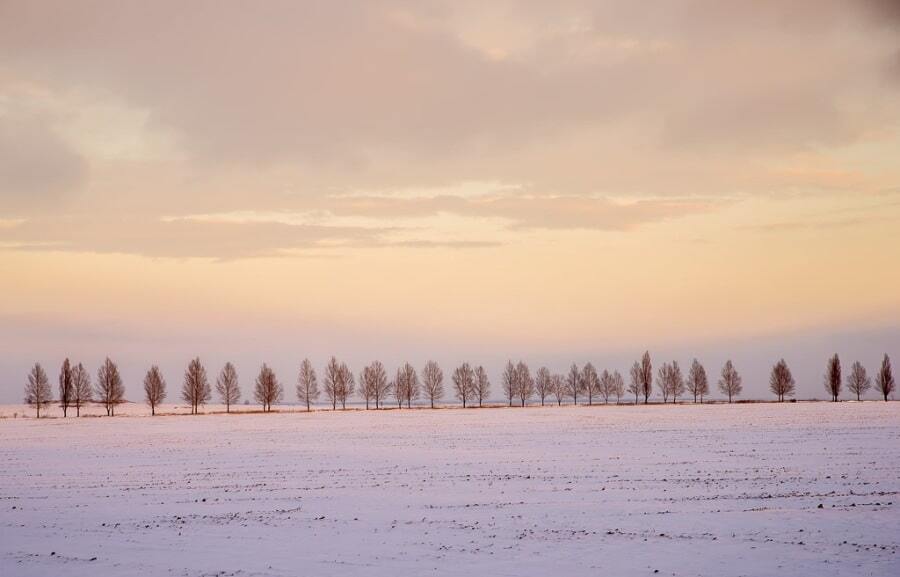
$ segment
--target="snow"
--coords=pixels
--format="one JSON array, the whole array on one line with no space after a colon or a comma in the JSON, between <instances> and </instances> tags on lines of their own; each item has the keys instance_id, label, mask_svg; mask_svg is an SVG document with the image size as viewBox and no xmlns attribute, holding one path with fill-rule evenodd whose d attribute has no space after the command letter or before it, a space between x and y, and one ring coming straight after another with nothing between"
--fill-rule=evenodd
<instances>
[{"instance_id":1,"label":"snow","mask_svg":"<svg viewBox=\"0 0 900 577\"><path fill-rule=\"evenodd\" d=\"M2 407L0 429L0 575L466 575L713 575L900 575L900 403L867 402L677 406L622 406L364 411L145 417L140 406L126 406L120 418L22 419L23 407Z\"/></svg>"}]
</instances>

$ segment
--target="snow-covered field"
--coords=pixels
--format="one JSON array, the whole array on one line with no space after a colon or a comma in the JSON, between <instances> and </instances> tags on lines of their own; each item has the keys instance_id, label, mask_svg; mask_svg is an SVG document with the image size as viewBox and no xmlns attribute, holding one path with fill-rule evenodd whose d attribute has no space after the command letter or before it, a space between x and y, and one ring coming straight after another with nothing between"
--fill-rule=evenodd
<instances>
[{"instance_id":1,"label":"snow-covered field","mask_svg":"<svg viewBox=\"0 0 900 577\"><path fill-rule=\"evenodd\" d=\"M0 575L457 575L712 575L900 575L900 402L688 406L531 408L527 409L362 411L273 414L61 419L0 419Z\"/></svg>"}]
</instances>

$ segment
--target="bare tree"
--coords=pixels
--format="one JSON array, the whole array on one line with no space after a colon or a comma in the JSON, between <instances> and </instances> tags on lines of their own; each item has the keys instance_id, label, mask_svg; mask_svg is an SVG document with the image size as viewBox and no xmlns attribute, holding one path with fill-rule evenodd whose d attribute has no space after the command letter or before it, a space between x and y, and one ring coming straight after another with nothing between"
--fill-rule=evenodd
<instances>
[{"instance_id":1,"label":"bare tree","mask_svg":"<svg viewBox=\"0 0 900 577\"><path fill-rule=\"evenodd\" d=\"M466 361L454 370L452 377L453 386L456 398L462 402L464 409L468 402L475 394L475 373Z\"/></svg>"},{"instance_id":2,"label":"bare tree","mask_svg":"<svg viewBox=\"0 0 900 577\"><path fill-rule=\"evenodd\" d=\"M613 386L613 390L616 397L616 403L619 404L621 399L625 392L625 387L624 380L621 374L616 369L612 376Z\"/></svg>"},{"instance_id":3,"label":"bare tree","mask_svg":"<svg viewBox=\"0 0 900 577\"><path fill-rule=\"evenodd\" d=\"M787 364L783 358L773 366L770 377L770 389L777 397L779 402L783 402L785 397L793 394L795 387L795 381Z\"/></svg>"},{"instance_id":4,"label":"bare tree","mask_svg":"<svg viewBox=\"0 0 900 577\"><path fill-rule=\"evenodd\" d=\"M486 400L490 392L490 383L487 372L484 367L479 365L475 370L474 383L474 387L473 391L475 400L477 400L479 408L483 406L483 401Z\"/></svg>"},{"instance_id":5,"label":"bare tree","mask_svg":"<svg viewBox=\"0 0 900 577\"><path fill-rule=\"evenodd\" d=\"M207 378L207 373L198 356L191 360L184 374L182 393L182 399L191 405L191 414L197 414L199 411L199 407L211 399L211 388Z\"/></svg>"},{"instance_id":6,"label":"bare tree","mask_svg":"<svg viewBox=\"0 0 900 577\"><path fill-rule=\"evenodd\" d=\"M646 351L642 357L640 367L640 381L641 391L644 397L644 403L647 404L652 393L652 386L653 378L651 358L650 359L649 351Z\"/></svg>"},{"instance_id":7,"label":"bare tree","mask_svg":"<svg viewBox=\"0 0 900 577\"><path fill-rule=\"evenodd\" d=\"M637 362L635 362L630 369L630 379L628 388L628 392L635 395L635 404L638 404L639 400L639 396L643 390L641 365Z\"/></svg>"},{"instance_id":8,"label":"bare tree","mask_svg":"<svg viewBox=\"0 0 900 577\"><path fill-rule=\"evenodd\" d=\"M534 395L534 381L530 373L529 367L522 361L518 361L516 368L517 378L516 387L518 396L522 407L524 407L529 399Z\"/></svg>"},{"instance_id":9,"label":"bare tree","mask_svg":"<svg viewBox=\"0 0 900 577\"><path fill-rule=\"evenodd\" d=\"M566 380L564 376L560 374L553 374L551 377L551 391L557 402L558 406L561 406L562 402L566 399L568 392L568 388L566 384Z\"/></svg>"},{"instance_id":10,"label":"bare tree","mask_svg":"<svg viewBox=\"0 0 900 577\"><path fill-rule=\"evenodd\" d=\"M375 391L374 380L371 376L371 366L365 366L360 373L358 381L358 390L360 397L364 400L366 410L369 410L370 406L370 402L374 400L375 396Z\"/></svg>"},{"instance_id":11,"label":"bare tree","mask_svg":"<svg viewBox=\"0 0 900 577\"><path fill-rule=\"evenodd\" d=\"M880 368L876 376L876 388L882 395L885 402L886 402L895 389L896 383L892 371L890 359L887 354L885 354Z\"/></svg>"},{"instance_id":12,"label":"bare tree","mask_svg":"<svg viewBox=\"0 0 900 577\"><path fill-rule=\"evenodd\" d=\"M859 361L855 361L851 367L851 371L847 376L847 386L849 390L857 396L857 400L860 401L862 396L872 387L872 381L865 368Z\"/></svg>"},{"instance_id":13,"label":"bare tree","mask_svg":"<svg viewBox=\"0 0 900 577\"><path fill-rule=\"evenodd\" d=\"M391 391L391 385L388 381L386 371L383 365L380 361L374 361L370 366L371 377L374 381L374 398L377 410L381 406L388 397Z\"/></svg>"},{"instance_id":14,"label":"bare tree","mask_svg":"<svg viewBox=\"0 0 900 577\"><path fill-rule=\"evenodd\" d=\"M677 361L673 361L670 366L670 391L673 400L673 404L677 402L678 396L683 395L686 389L683 374Z\"/></svg>"},{"instance_id":15,"label":"bare tree","mask_svg":"<svg viewBox=\"0 0 900 577\"><path fill-rule=\"evenodd\" d=\"M671 363L664 363L658 370L657 385L663 396L664 404L671 396L673 403L677 402L677 397L685 392L685 384L682 372L676 360Z\"/></svg>"},{"instance_id":16,"label":"bare tree","mask_svg":"<svg viewBox=\"0 0 900 577\"><path fill-rule=\"evenodd\" d=\"M340 397L341 365L333 355L326 366L324 374L324 386L326 395L332 404L332 409L335 410Z\"/></svg>"},{"instance_id":17,"label":"bare tree","mask_svg":"<svg viewBox=\"0 0 900 577\"><path fill-rule=\"evenodd\" d=\"M216 382L216 389L223 403L226 404L226 412L230 414L230 406L237 403L239 401L241 394L237 372L234 366L231 362L226 362L225 366L221 370Z\"/></svg>"},{"instance_id":18,"label":"bare tree","mask_svg":"<svg viewBox=\"0 0 900 577\"><path fill-rule=\"evenodd\" d=\"M146 374L143 383L146 403L151 407L151 415L155 416L155 408L162 403L166 396L166 383L158 367L153 364Z\"/></svg>"},{"instance_id":19,"label":"bare tree","mask_svg":"<svg viewBox=\"0 0 900 577\"><path fill-rule=\"evenodd\" d=\"M535 375L535 390L538 397L540 398L541 406L545 406L545 399L552 394L552 380L550 370L546 367L540 367Z\"/></svg>"},{"instance_id":20,"label":"bare tree","mask_svg":"<svg viewBox=\"0 0 900 577\"><path fill-rule=\"evenodd\" d=\"M98 400L104 404L108 416L114 416L115 406L124 401L124 386L117 365L107 357L99 369L97 379L97 392Z\"/></svg>"},{"instance_id":21,"label":"bare tree","mask_svg":"<svg viewBox=\"0 0 900 577\"><path fill-rule=\"evenodd\" d=\"M66 358L61 367L59 378L59 398L60 406L63 411L64 418L67 417L67 411L72 401L74 393L73 372L73 368L68 358Z\"/></svg>"},{"instance_id":22,"label":"bare tree","mask_svg":"<svg viewBox=\"0 0 900 577\"><path fill-rule=\"evenodd\" d=\"M338 374L339 375L337 391L336 391L343 410L346 409L346 405L347 399L353 395L355 386L355 380L352 372L346 363L341 363Z\"/></svg>"},{"instance_id":23,"label":"bare tree","mask_svg":"<svg viewBox=\"0 0 900 577\"><path fill-rule=\"evenodd\" d=\"M374 401L377 410L387 393L387 377L385 369L381 362L376 360L368 366L363 369L360 378L360 394L364 399L366 403L366 408L368 411L370 401Z\"/></svg>"},{"instance_id":24,"label":"bare tree","mask_svg":"<svg viewBox=\"0 0 900 577\"><path fill-rule=\"evenodd\" d=\"M393 395L398 404L398 409L402 409L402 405L404 398L404 391L403 386L400 381L401 379L401 372L400 368L398 368L393 379L390 384L390 388Z\"/></svg>"},{"instance_id":25,"label":"bare tree","mask_svg":"<svg viewBox=\"0 0 900 577\"><path fill-rule=\"evenodd\" d=\"M503 389L508 401L509 406L513 406L513 400L517 394L518 382L518 374L516 368L511 361L508 361L502 375Z\"/></svg>"},{"instance_id":26,"label":"bare tree","mask_svg":"<svg viewBox=\"0 0 900 577\"><path fill-rule=\"evenodd\" d=\"M592 364L589 362L583 366L581 377L581 381L583 390L588 399L588 404L592 405L594 396L600 393L600 380L596 370Z\"/></svg>"},{"instance_id":27,"label":"bare tree","mask_svg":"<svg viewBox=\"0 0 900 577\"><path fill-rule=\"evenodd\" d=\"M687 388L688 392L692 393L694 398L694 403L697 403L699 397L701 405L703 401L703 396L709 393L709 383L705 369L701 363L696 358L692 361L687 380Z\"/></svg>"},{"instance_id":28,"label":"bare tree","mask_svg":"<svg viewBox=\"0 0 900 577\"><path fill-rule=\"evenodd\" d=\"M671 390L671 366L667 363L663 363L663 365L658 368L657 383L658 388L663 397L663 402L667 403Z\"/></svg>"},{"instance_id":29,"label":"bare tree","mask_svg":"<svg viewBox=\"0 0 900 577\"><path fill-rule=\"evenodd\" d=\"M573 399L573 404L578 405L578 394L584 390L584 383L577 365L573 363L570 368L566 379L567 395Z\"/></svg>"},{"instance_id":30,"label":"bare tree","mask_svg":"<svg viewBox=\"0 0 900 577\"><path fill-rule=\"evenodd\" d=\"M827 362L826 372L824 381L825 389L830 395L833 402L837 402L841 391L842 383L842 377L841 364L838 355L834 354Z\"/></svg>"},{"instance_id":31,"label":"bare tree","mask_svg":"<svg viewBox=\"0 0 900 577\"><path fill-rule=\"evenodd\" d=\"M320 393L318 387L317 376L313 366L309 359L305 358L301 363L296 389L297 395L301 403L305 404L307 411L311 411L311 404L318 399Z\"/></svg>"},{"instance_id":32,"label":"bare tree","mask_svg":"<svg viewBox=\"0 0 900 577\"><path fill-rule=\"evenodd\" d=\"M729 358L725 364L721 372L721 377L718 382L718 386L720 391L728 396L730 404L734 396L739 396L742 390L742 378L734 367L732 362Z\"/></svg>"},{"instance_id":33,"label":"bare tree","mask_svg":"<svg viewBox=\"0 0 900 577\"><path fill-rule=\"evenodd\" d=\"M36 410L36 417L40 419L40 411L42 407L49 404L52 400L52 393L49 381L46 373L40 363L35 363L28 375L25 390L25 394L24 399L26 404L33 406Z\"/></svg>"},{"instance_id":34,"label":"bare tree","mask_svg":"<svg viewBox=\"0 0 900 577\"><path fill-rule=\"evenodd\" d=\"M435 401L440 401L444 395L444 376L442 371L438 364L434 361L428 361L423 369L422 378L422 383L425 396L429 401L431 408L435 407Z\"/></svg>"},{"instance_id":35,"label":"bare tree","mask_svg":"<svg viewBox=\"0 0 900 577\"><path fill-rule=\"evenodd\" d=\"M603 398L604 404L608 404L610 396L614 395L614 388L612 375L605 368L599 377L599 393Z\"/></svg>"},{"instance_id":36,"label":"bare tree","mask_svg":"<svg viewBox=\"0 0 900 577\"><path fill-rule=\"evenodd\" d=\"M277 378L273 370L264 363L261 367L255 383L254 395L257 402L261 404L264 412L270 412L272 404L280 402L283 397L283 387Z\"/></svg>"},{"instance_id":37,"label":"bare tree","mask_svg":"<svg viewBox=\"0 0 900 577\"><path fill-rule=\"evenodd\" d=\"M396 377L396 385L402 396L402 401L406 401L407 408L411 408L411 401L419 398L420 392L419 380L416 371L412 365L408 362L398 369Z\"/></svg>"},{"instance_id":38,"label":"bare tree","mask_svg":"<svg viewBox=\"0 0 900 577\"><path fill-rule=\"evenodd\" d=\"M80 362L73 370L73 403L76 409L76 416L80 417L80 410L83 405L91 401L93 392L92 390L90 376L88 372Z\"/></svg>"}]
</instances>

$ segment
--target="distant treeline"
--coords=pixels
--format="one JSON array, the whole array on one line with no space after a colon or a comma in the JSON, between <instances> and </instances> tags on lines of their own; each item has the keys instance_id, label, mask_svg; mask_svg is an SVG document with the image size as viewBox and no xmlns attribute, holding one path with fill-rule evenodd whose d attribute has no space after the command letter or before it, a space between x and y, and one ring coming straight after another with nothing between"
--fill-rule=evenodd
<instances>
[{"instance_id":1,"label":"distant treeline","mask_svg":"<svg viewBox=\"0 0 900 577\"><path fill-rule=\"evenodd\" d=\"M663 363L654 375L650 354L646 352L630 367L628 384L618 371L598 371L590 362L580 368L574 363L565 374L553 373L545 366L532 373L526 363L508 361L501 378L503 393L510 406L525 406L530 403L587 404L617 402L649 403L655 388L664 403L690 395L701 404L711 391L705 367L695 358L685 376L677 360ZM414 400L425 399L433 409L446 396L444 372L436 362L428 361L419 373L409 362L399 367L391 379L381 361L376 361L363 368L356 377L346 364L331 356L320 379L308 358L300 364L296 384L296 398L310 410L323 391L333 410L346 408L347 401L356 395L365 402L365 407L379 409L388 404L410 408ZM35 408L38 418L43 407L58 401L65 417L72 408L79 417L83 405L92 402L103 404L109 416L114 416L116 406L125 402L123 382L116 363L107 358L99 368L93 385L88 371L81 363L73 364L68 358L63 361L59 375L58 399L53 399L49 378L39 362L29 372L25 389L25 402ZM492 386L484 367L463 363L454 369L450 377L453 396L463 407L482 406L488 398ZM838 401L844 387L859 400L873 385L873 380L861 363L855 361L844 378L839 357L836 353L826 363L824 386L832 401ZM185 370L180 399L190 404L192 415L213 398L212 386L200 358L194 358ZM265 413L284 399L284 387L270 367L263 363L253 384L253 397ZM242 398L237 369L228 361L220 371L214 383L217 395L228 411ZM157 407L167 398L167 382L155 364L147 372L143 382L145 400L154 416ZM782 358L772 367L769 386L779 402L794 395L795 381L786 362ZM742 377L729 359L721 369L716 388L732 403L742 392ZM874 380L874 387L886 401L896 387L889 357L885 354Z\"/></svg>"}]
</instances>

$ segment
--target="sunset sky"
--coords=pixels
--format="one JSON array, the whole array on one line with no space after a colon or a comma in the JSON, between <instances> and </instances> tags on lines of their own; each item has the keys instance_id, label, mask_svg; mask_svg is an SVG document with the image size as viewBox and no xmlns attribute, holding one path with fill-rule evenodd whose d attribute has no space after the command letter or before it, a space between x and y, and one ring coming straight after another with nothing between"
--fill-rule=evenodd
<instances>
[{"instance_id":1,"label":"sunset sky","mask_svg":"<svg viewBox=\"0 0 900 577\"><path fill-rule=\"evenodd\" d=\"M63 356L84 362L93 373L106 354L121 364L129 400L141 400L140 380L151 363L162 366L174 401L187 360L198 354L213 375L227 359L236 362L245 391L262 361L272 364L290 394L304 356L321 368L332 353L358 370L364 362L440 361L446 372L463 360L487 366L499 397L501 367L508 357L562 371L573 361L624 371L647 348L657 364L675 358L685 367L696 355L713 375L730 356L745 377L745 396L768 398L768 370L783 355L794 370L800 397L823 396L825 357L837 351L847 367L857 357L873 372L885 352L900 366L900 3L889 0L519 2L133 2L0 0L0 402L20 402L27 369L41 360L54 382Z\"/></svg>"}]
</instances>

